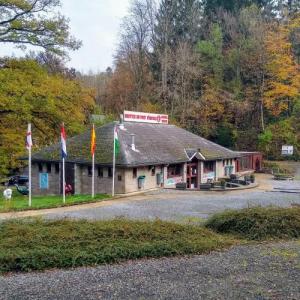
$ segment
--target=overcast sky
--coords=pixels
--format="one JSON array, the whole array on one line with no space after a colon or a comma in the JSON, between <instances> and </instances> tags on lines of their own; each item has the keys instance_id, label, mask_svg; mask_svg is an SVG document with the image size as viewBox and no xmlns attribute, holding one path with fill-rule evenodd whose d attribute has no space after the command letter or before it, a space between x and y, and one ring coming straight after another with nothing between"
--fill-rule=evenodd
<instances>
[{"instance_id":1,"label":"overcast sky","mask_svg":"<svg viewBox=\"0 0 300 300\"><path fill-rule=\"evenodd\" d=\"M83 45L79 50L69 53L71 60L68 64L71 67L75 67L77 70L87 72L90 70L95 71L104 71L108 66L112 66L113 56L114 50L116 49L121 20L126 14L129 6L130 0L61 0L62 4L62 13L70 19L70 25L71 33L78 39L82 40ZM0 56L7 55L13 55L18 56L22 53L11 45L0 45Z\"/></svg>"}]
</instances>

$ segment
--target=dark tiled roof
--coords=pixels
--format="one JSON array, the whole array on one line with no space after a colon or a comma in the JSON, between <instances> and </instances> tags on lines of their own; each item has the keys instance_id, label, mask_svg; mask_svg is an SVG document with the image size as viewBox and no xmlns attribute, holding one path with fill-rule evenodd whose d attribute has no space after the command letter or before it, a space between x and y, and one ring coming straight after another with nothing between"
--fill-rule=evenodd
<instances>
[{"instance_id":1,"label":"dark tiled roof","mask_svg":"<svg viewBox=\"0 0 300 300\"><path fill-rule=\"evenodd\" d=\"M124 129L118 128L118 134L121 146L121 150L116 161L116 165L131 166L161 164L165 164L188 161L191 155L197 151L197 158L204 156L205 160L212 160L226 158L234 158L239 156L237 153L214 143L173 125L124 122ZM111 123L104 126L96 128L96 135L97 143L95 155L95 164L112 165L113 136L113 129L116 123ZM90 130L82 134L67 139L67 148L68 154L67 161L71 161L81 163L91 163L90 144ZM32 159L36 161L41 160L45 161L49 160L56 161L60 160L60 143L43 149L33 155ZM132 134L135 134L135 143L136 151L131 149ZM199 150L202 155L198 155Z\"/></svg>"}]
</instances>

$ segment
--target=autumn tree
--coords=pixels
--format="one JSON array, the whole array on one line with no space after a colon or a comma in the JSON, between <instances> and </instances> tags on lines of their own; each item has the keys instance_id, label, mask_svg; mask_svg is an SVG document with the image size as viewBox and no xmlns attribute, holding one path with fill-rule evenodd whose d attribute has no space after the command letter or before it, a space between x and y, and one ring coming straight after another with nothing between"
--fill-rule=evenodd
<instances>
[{"instance_id":1,"label":"autumn tree","mask_svg":"<svg viewBox=\"0 0 300 300\"><path fill-rule=\"evenodd\" d=\"M232 0L204 0L203 3L204 9L206 14L212 15L216 15L219 10L224 10L228 12L234 13L238 13L239 11L243 9L251 6L254 5L264 10L264 11L269 13L275 10L276 6L276 1L272 0L238 0L240 1Z\"/></svg>"},{"instance_id":2,"label":"autumn tree","mask_svg":"<svg viewBox=\"0 0 300 300\"><path fill-rule=\"evenodd\" d=\"M184 47L185 51L194 47L200 36L201 8L201 4L199 0L190 0L186 1L180 0L166 0L161 2L157 14L154 32L153 41L152 68L153 75L159 83L158 88L158 95L162 100L162 104L165 111L171 111L171 117L173 117L174 107L176 104L176 90L181 88L176 86L180 80L176 75L183 76L180 74L176 73L176 62L178 57L182 58L182 56L177 57L177 52L182 52L182 46L185 45ZM193 49L191 53L193 57Z\"/></svg>"},{"instance_id":3,"label":"autumn tree","mask_svg":"<svg viewBox=\"0 0 300 300\"><path fill-rule=\"evenodd\" d=\"M106 98L108 91L108 85L112 77L113 73L112 68L108 67L105 72L96 72L90 71L86 74L82 74L78 72L76 74L76 78L78 78L82 85L88 88L93 90L95 94L95 101L98 106L103 108L107 107Z\"/></svg>"},{"instance_id":4,"label":"autumn tree","mask_svg":"<svg viewBox=\"0 0 300 300\"><path fill-rule=\"evenodd\" d=\"M60 4L60 0L21 0L17 1L13 0L0 0L0 42L13 44L22 49L26 49L26 46L30 45L39 47L51 52L61 55L65 54L65 49L69 49L74 50L79 48L82 42L80 42L70 35L69 30L68 20L57 11L57 8Z\"/></svg>"},{"instance_id":5,"label":"autumn tree","mask_svg":"<svg viewBox=\"0 0 300 300\"><path fill-rule=\"evenodd\" d=\"M230 120L232 111L230 106L233 96L225 90L224 72L225 70L225 57L223 51L223 43L224 37L221 27L217 24L212 24L207 37L199 42L197 46L197 51L199 54L199 58L198 66L201 70L201 77L200 82L201 92L194 105L194 113L193 117L195 121L196 131L197 133L214 140L217 142L223 137L218 136L224 132L224 128L230 129L228 121Z\"/></svg>"},{"instance_id":6,"label":"autumn tree","mask_svg":"<svg viewBox=\"0 0 300 300\"><path fill-rule=\"evenodd\" d=\"M264 94L265 105L272 115L277 116L284 113L288 116L290 116L293 109L293 106L299 98L300 88L300 80L299 65L297 62L293 53L292 44L290 39L291 33L295 28L300 29L300 15L299 15L286 22L280 24L274 23L268 33L266 41L266 49L268 52L268 61L267 66L269 74L267 82L267 89Z\"/></svg>"},{"instance_id":7,"label":"autumn tree","mask_svg":"<svg viewBox=\"0 0 300 300\"><path fill-rule=\"evenodd\" d=\"M87 121L89 113L92 111L94 104L93 98L90 91L81 87L77 81L68 79L60 75L51 75L34 60L22 59L2 59L0 65L0 174L8 173L8 170L18 168L21 164L19 158L25 154L24 135L25 137L27 122L31 122L33 127L34 150L58 140L60 123L65 122L69 135L77 133L84 129L84 125Z\"/></svg>"},{"instance_id":8,"label":"autumn tree","mask_svg":"<svg viewBox=\"0 0 300 300\"><path fill-rule=\"evenodd\" d=\"M147 0L137 0L123 26L123 30L113 72L104 86L103 108L106 113L118 114L126 108L168 113L172 122L223 145L234 149L247 150L255 150L259 148L273 158L278 158L279 152L277 148L273 150L272 145L279 147L283 143L291 143L300 148L300 131L298 119L300 110L299 95L300 24L297 13L299 1L289 0L274 1L268 0L225 1L219 0L208 1L192 0L161 0L157 9L147 9ZM279 132L276 137L275 131Z\"/></svg>"},{"instance_id":9,"label":"autumn tree","mask_svg":"<svg viewBox=\"0 0 300 300\"><path fill-rule=\"evenodd\" d=\"M149 75L149 49L151 45L151 40L153 31L154 23L155 6L153 0L134 0L130 8L129 14L123 21L120 41L116 57L116 61L121 62L126 62L133 79L134 89L133 106L137 109L139 108L144 99L144 91L146 90L147 82Z\"/></svg>"}]
</instances>

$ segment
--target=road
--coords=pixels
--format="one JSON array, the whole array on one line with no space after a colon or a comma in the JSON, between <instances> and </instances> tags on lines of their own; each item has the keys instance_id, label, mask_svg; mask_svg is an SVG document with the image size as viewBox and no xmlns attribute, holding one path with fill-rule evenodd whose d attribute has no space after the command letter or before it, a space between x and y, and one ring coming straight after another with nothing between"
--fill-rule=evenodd
<instances>
[{"instance_id":1,"label":"road","mask_svg":"<svg viewBox=\"0 0 300 300\"><path fill-rule=\"evenodd\" d=\"M98 219L107 219L119 217L124 217L134 219L158 219L182 222L193 220L204 219L217 212L223 211L227 209L239 209L254 206L267 206L272 205L277 206L286 207L296 204L300 205L300 181L273 181L270 176L260 175L259 178L260 185L258 188L240 191L220 192L187 191L167 190L149 192L145 194L107 201L100 203L94 203L70 207L53 209L33 212L29 211L20 213L0 214L0 219L18 216L30 216L43 215L49 218L61 218L66 217L75 218Z\"/></svg>"},{"instance_id":2,"label":"road","mask_svg":"<svg viewBox=\"0 0 300 300\"><path fill-rule=\"evenodd\" d=\"M229 300L247 299L251 300L284 299L300 299L300 242L288 242L275 244L259 245L237 246L223 252L216 252L206 255L130 261L119 264L94 267L79 268L71 270L54 270L41 273L17 274L0 277L0 300L21 300L37 299L41 300L96 299L224 299Z\"/></svg>"}]
</instances>

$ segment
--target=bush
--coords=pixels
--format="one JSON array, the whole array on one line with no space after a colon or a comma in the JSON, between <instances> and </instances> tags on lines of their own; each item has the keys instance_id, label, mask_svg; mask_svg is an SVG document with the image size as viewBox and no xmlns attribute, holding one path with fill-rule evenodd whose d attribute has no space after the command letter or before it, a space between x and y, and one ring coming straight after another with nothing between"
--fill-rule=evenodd
<instances>
[{"instance_id":1,"label":"bush","mask_svg":"<svg viewBox=\"0 0 300 300\"><path fill-rule=\"evenodd\" d=\"M285 239L286 238L300 238L300 208L264 208L258 207L256 208L249 208L236 211L228 211L214 215L207 221L205 226L219 233L233 234L240 238L245 238L251 240Z\"/></svg>"},{"instance_id":2,"label":"bush","mask_svg":"<svg viewBox=\"0 0 300 300\"><path fill-rule=\"evenodd\" d=\"M273 170L272 171L273 173L280 174L292 174L291 170L285 168L277 162L271 161L263 161L263 169Z\"/></svg>"},{"instance_id":3,"label":"bush","mask_svg":"<svg viewBox=\"0 0 300 300\"><path fill-rule=\"evenodd\" d=\"M157 257L188 254L199 254L227 247L233 244L233 240L219 235L205 228L188 225L182 225L160 221L149 222L145 221L131 221L123 219L118 219L110 221L62 220L54 220L31 219L27 220L17 220L0 223L0 272L41 270L52 268L66 268L116 262L128 259L135 259L145 257Z\"/></svg>"}]
</instances>

